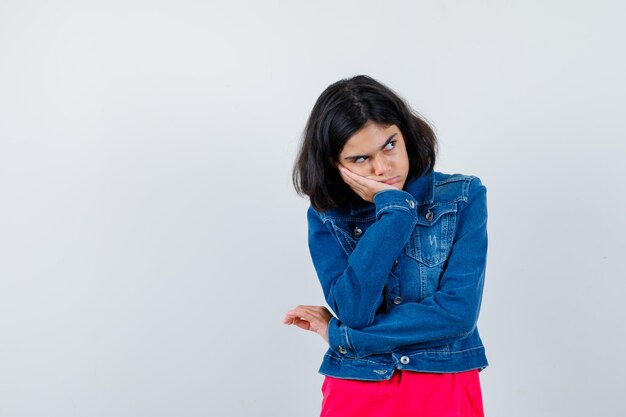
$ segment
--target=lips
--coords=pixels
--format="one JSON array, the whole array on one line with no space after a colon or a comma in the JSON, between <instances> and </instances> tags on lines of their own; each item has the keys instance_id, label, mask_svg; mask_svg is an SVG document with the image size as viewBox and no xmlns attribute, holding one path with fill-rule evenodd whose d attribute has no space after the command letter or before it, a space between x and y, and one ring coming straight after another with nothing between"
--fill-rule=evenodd
<instances>
[{"instance_id":1,"label":"lips","mask_svg":"<svg viewBox=\"0 0 626 417\"><path fill-rule=\"evenodd\" d=\"M398 176L385 180L380 182L386 183L384 184L392 185L400 181L400 177Z\"/></svg>"}]
</instances>

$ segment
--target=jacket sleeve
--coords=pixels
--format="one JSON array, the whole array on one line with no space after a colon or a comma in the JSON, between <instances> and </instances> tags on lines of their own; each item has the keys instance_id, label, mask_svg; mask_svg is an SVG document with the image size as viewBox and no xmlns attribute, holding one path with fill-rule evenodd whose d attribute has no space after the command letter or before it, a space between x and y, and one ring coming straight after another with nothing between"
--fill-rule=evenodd
<instances>
[{"instance_id":1,"label":"jacket sleeve","mask_svg":"<svg viewBox=\"0 0 626 417\"><path fill-rule=\"evenodd\" d=\"M363 357L371 354L391 352L396 348L410 346L421 348L437 346L451 343L466 336L474 331L478 319L482 296L486 265L488 240L487 233L487 219L486 188L476 176L470 183L467 205L462 209L448 262L441 278L438 290L430 297L425 298L420 302L407 303L392 307L389 311L376 315L372 324L360 329L355 328L333 317L329 323L329 344L331 349L348 357Z\"/></svg>"},{"instance_id":2,"label":"jacket sleeve","mask_svg":"<svg viewBox=\"0 0 626 417\"><path fill-rule=\"evenodd\" d=\"M308 212L309 238L310 253L328 305L344 325L356 330L373 324L375 313L383 300L383 289L394 262L408 240L417 221L415 198L409 193L401 190L386 190L375 194L374 201L376 212L376 220L363 235L354 251L348 256L341 246L332 230L333 226L330 221L326 221L311 207Z\"/></svg>"}]
</instances>

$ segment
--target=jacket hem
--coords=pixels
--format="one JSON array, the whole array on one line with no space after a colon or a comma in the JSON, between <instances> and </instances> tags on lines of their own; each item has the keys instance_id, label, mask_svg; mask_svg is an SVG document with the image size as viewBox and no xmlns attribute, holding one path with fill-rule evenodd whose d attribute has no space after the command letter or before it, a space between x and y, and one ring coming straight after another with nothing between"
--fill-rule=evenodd
<instances>
[{"instance_id":1,"label":"jacket hem","mask_svg":"<svg viewBox=\"0 0 626 417\"><path fill-rule=\"evenodd\" d=\"M478 347L459 353L460 357L445 359L434 357L427 357L423 352L409 355L410 362L406 364L401 364L395 354L381 355L375 357L356 359L337 359L334 355L327 353L324 358L319 370L320 374L336 378L369 381L376 381L389 380L393 375L396 369L417 372L440 373L452 373L463 372L475 369L481 371L489 366L485 353L484 347Z\"/></svg>"}]
</instances>

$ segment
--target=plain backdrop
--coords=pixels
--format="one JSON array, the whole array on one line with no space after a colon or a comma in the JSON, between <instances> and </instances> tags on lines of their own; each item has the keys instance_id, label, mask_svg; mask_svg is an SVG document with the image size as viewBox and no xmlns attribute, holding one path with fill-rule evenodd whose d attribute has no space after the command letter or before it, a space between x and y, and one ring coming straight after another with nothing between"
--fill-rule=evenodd
<instances>
[{"instance_id":1,"label":"plain backdrop","mask_svg":"<svg viewBox=\"0 0 626 417\"><path fill-rule=\"evenodd\" d=\"M437 171L478 175L488 188L489 240L488 266L479 326L491 365L480 374L487 416L617 416L626 414L623 396L626 270L625 265L626 81L624 2L613 1L228 1L159 0L57 1L0 0L0 417L318 416L321 400L319 367L326 344L317 335L281 324L284 312L298 304L325 304L308 254L305 211L308 205L291 187L291 168L306 119L318 95L334 80L367 73L394 89L433 124L441 144Z\"/></svg>"}]
</instances>

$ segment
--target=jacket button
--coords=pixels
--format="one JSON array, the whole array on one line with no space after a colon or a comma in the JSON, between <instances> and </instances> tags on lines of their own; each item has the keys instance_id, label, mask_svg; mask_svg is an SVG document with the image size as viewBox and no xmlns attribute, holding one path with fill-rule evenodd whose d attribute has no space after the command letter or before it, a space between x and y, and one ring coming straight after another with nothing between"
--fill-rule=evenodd
<instances>
[{"instance_id":1,"label":"jacket button","mask_svg":"<svg viewBox=\"0 0 626 417\"><path fill-rule=\"evenodd\" d=\"M410 362L410 358L407 356L403 356L400 358L400 362L405 365L409 363Z\"/></svg>"},{"instance_id":2,"label":"jacket button","mask_svg":"<svg viewBox=\"0 0 626 417\"><path fill-rule=\"evenodd\" d=\"M399 263L397 259L394 261L394 262L393 266L396 267L397 267L398 263Z\"/></svg>"},{"instance_id":3,"label":"jacket button","mask_svg":"<svg viewBox=\"0 0 626 417\"><path fill-rule=\"evenodd\" d=\"M340 345L338 349L339 353L344 354L348 353L347 352L347 350L341 346Z\"/></svg>"},{"instance_id":4,"label":"jacket button","mask_svg":"<svg viewBox=\"0 0 626 417\"><path fill-rule=\"evenodd\" d=\"M399 297L396 297L393 301L394 304L398 305L402 303L403 302L403 298L401 296L397 296Z\"/></svg>"},{"instance_id":5,"label":"jacket button","mask_svg":"<svg viewBox=\"0 0 626 417\"><path fill-rule=\"evenodd\" d=\"M434 216L433 212L430 210L428 210L425 216L425 217L428 221L432 221L432 220Z\"/></svg>"},{"instance_id":6,"label":"jacket button","mask_svg":"<svg viewBox=\"0 0 626 417\"><path fill-rule=\"evenodd\" d=\"M408 202L410 208L414 208L415 204L412 200L409 200L409 204Z\"/></svg>"},{"instance_id":7,"label":"jacket button","mask_svg":"<svg viewBox=\"0 0 626 417\"><path fill-rule=\"evenodd\" d=\"M363 232L361 231L363 230L358 227L355 227L353 231L354 236L357 237L361 236Z\"/></svg>"}]
</instances>

